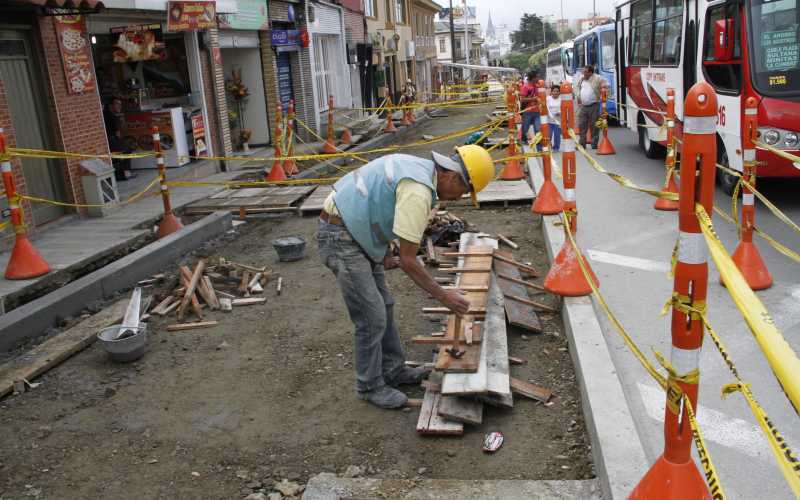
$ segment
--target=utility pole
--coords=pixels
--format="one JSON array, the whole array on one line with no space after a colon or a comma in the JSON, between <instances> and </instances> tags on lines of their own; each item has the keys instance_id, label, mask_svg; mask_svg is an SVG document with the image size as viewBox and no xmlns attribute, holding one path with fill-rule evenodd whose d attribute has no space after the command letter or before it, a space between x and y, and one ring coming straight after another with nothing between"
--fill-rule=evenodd
<instances>
[{"instance_id":1,"label":"utility pole","mask_svg":"<svg viewBox=\"0 0 800 500\"><path fill-rule=\"evenodd\" d=\"M470 64L470 58L471 48L469 36L469 15L466 0L463 0L463 5L464 31L465 35L466 55L466 64ZM466 79L469 80L471 73L469 69L465 71L466 75Z\"/></svg>"},{"instance_id":2,"label":"utility pole","mask_svg":"<svg viewBox=\"0 0 800 500\"><path fill-rule=\"evenodd\" d=\"M453 13L453 4L451 0L449 2L449 24L450 28L451 48L451 62L456 63L455 38L454 24ZM452 73L452 67L451 70Z\"/></svg>"}]
</instances>

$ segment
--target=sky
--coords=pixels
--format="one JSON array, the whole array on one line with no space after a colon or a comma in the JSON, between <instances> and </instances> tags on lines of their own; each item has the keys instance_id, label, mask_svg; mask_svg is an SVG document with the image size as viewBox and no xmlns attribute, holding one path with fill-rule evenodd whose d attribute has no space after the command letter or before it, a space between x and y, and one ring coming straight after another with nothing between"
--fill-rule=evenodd
<instances>
[{"instance_id":1,"label":"sky","mask_svg":"<svg viewBox=\"0 0 800 500\"><path fill-rule=\"evenodd\" d=\"M480 23L485 27L487 18L490 10L494 24L505 23L515 30L518 26L522 13L534 13L541 16L554 15L553 19L561 18L561 5L563 1L564 17L570 19L584 18L591 15L593 0L467 0L468 6L478 6L477 17ZM595 0L598 15L612 16L613 8L613 0ZM435 0L444 7L449 7L449 0ZM463 0L453 0L454 7L463 4Z\"/></svg>"}]
</instances>

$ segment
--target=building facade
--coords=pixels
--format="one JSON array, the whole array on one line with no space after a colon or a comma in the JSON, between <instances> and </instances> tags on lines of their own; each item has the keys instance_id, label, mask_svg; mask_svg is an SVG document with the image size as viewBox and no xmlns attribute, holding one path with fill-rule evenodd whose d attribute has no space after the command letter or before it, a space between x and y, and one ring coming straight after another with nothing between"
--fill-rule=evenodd
<instances>
[{"instance_id":1,"label":"building facade","mask_svg":"<svg viewBox=\"0 0 800 500\"><path fill-rule=\"evenodd\" d=\"M364 12L367 28L367 33L372 47L373 79L372 93L378 101L390 93L394 102L399 100L403 86L413 74L414 60L414 47L410 19L410 6L411 0L364 0Z\"/></svg>"},{"instance_id":2,"label":"building facade","mask_svg":"<svg viewBox=\"0 0 800 500\"><path fill-rule=\"evenodd\" d=\"M434 21L435 17L441 9L441 6L431 0L413 0L411 6L411 21L415 63L413 67L413 75L412 79L418 92L418 99L428 98L434 90L434 77L436 73L437 57L435 43L435 36Z\"/></svg>"}]
</instances>

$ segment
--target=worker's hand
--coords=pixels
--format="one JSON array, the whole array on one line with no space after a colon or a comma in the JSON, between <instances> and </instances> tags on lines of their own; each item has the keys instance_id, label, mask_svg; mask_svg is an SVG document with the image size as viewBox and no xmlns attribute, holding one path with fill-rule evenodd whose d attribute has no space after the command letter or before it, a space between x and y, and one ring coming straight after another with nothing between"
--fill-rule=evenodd
<instances>
[{"instance_id":1,"label":"worker's hand","mask_svg":"<svg viewBox=\"0 0 800 500\"><path fill-rule=\"evenodd\" d=\"M462 292L455 290L446 290L440 301L443 305L458 315L465 315L469 310L470 303L462 294Z\"/></svg>"},{"instance_id":2,"label":"worker's hand","mask_svg":"<svg viewBox=\"0 0 800 500\"><path fill-rule=\"evenodd\" d=\"M387 253L383 260L383 265L385 270L389 270L394 269L400 266L400 260L399 256L395 256Z\"/></svg>"}]
</instances>

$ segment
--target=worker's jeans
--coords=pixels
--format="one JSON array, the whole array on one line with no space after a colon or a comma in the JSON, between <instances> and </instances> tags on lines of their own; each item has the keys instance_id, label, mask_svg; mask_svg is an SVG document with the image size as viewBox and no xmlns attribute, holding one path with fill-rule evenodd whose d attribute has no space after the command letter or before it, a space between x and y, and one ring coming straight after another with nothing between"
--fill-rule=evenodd
<instances>
[{"instance_id":1,"label":"worker's jeans","mask_svg":"<svg viewBox=\"0 0 800 500\"><path fill-rule=\"evenodd\" d=\"M579 142L581 146L586 146L587 140L587 131L591 128L592 137L591 138L591 142L593 149L597 149L599 138L599 131L596 123L600 115L600 103L593 103L589 105L581 105L578 115L578 126L580 130Z\"/></svg>"},{"instance_id":2,"label":"worker's jeans","mask_svg":"<svg viewBox=\"0 0 800 500\"><path fill-rule=\"evenodd\" d=\"M528 135L530 127L534 127L532 133L535 134L539 132L541 125L540 113L524 112L522 115L522 137L524 142L527 142Z\"/></svg>"},{"instance_id":3,"label":"worker's jeans","mask_svg":"<svg viewBox=\"0 0 800 500\"><path fill-rule=\"evenodd\" d=\"M551 145L553 151L559 151L561 142L562 134L560 125L553 124L549 124Z\"/></svg>"},{"instance_id":4,"label":"worker's jeans","mask_svg":"<svg viewBox=\"0 0 800 500\"><path fill-rule=\"evenodd\" d=\"M387 287L383 263L372 263L344 226L334 225L320 220L316 238L318 243L320 259L334 274L355 329L354 362L356 374L356 387L359 392L370 391L381 387L399 374L404 365L405 355L393 318L394 300Z\"/></svg>"}]
</instances>

